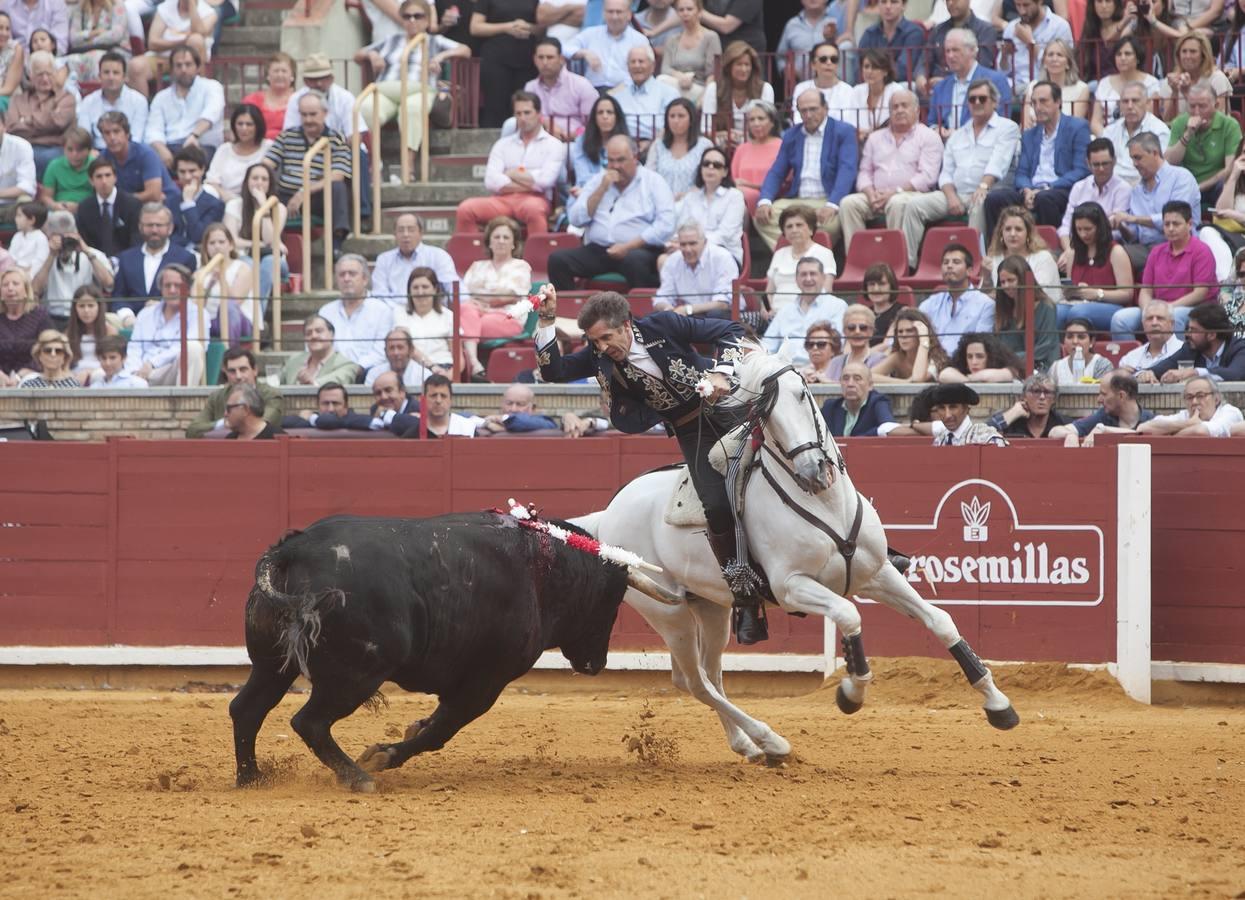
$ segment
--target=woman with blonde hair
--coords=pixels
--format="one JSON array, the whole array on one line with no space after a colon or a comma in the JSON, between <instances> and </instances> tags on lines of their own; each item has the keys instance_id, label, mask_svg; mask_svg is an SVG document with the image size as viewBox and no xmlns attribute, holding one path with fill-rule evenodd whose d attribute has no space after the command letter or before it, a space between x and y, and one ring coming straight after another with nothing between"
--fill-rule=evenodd
<instances>
[{"instance_id":1,"label":"woman with blonde hair","mask_svg":"<svg viewBox=\"0 0 1245 900\"><path fill-rule=\"evenodd\" d=\"M695 103L700 101L705 92L707 83L713 79L715 61L722 53L722 46L718 34L704 27L699 20L703 7L701 0L676 0L674 8L682 29L664 43L659 79L679 90L681 96Z\"/></svg>"},{"instance_id":2,"label":"woman with blonde hair","mask_svg":"<svg viewBox=\"0 0 1245 900\"><path fill-rule=\"evenodd\" d=\"M1061 89L1061 114L1088 120L1091 114L1091 94L1088 84L1081 80L1073 51L1070 45L1061 39L1055 39L1048 44L1043 54L1039 79L1031 80L1026 89L1022 116L1023 120L1022 129L1033 127L1036 121L1032 104L1032 93L1035 85L1044 79L1059 85Z\"/></svg>"},{"instance_id":3,"label":"woman with blonde hair","mask_svg":"<svg viewBox=\"0 0 1245 900\"><path fill-rule=\"evenodd\" d=\"M514 337L522 331L522 324L505 312L505 307L530 294L532 277L531 266L520 257L519 224L509 217L496 217L488 223L484 232L484 243L490 258L474 262L463 277L460 314L463 352L473 381L486 381L483 362L479 358L478 347L479 340Z\"/></svg>"},{"instance_id":4,"label":"woman with blonde hair","mask_svg":"<svg viewBox=\"0 0 1245 900\"><path fill-rule=\"evenodd\" d=\"M1020 206L1009 206L1002 210L989 244L986 257L982 261L982 289L986 290L997 283L997 272L1004 258L1014 255L1023 256L1028 262L1038 283L1056 303L1062 301L1061 279L1056 259L1046 243L1038 233L1035 221L1029 210Z\"/></svg>"},{"instance_id":5,"label":"woman with blonde hair","mask_svg":"<svg viewBox=\"0 0 1245 900\"><path fill-rule=\"evenodd\" d=\"M82 387L81 383L72 374L73 353L66 335L54 329L45 329L39 333L37 340L30 352L32 361L39 367L39 371L33 371L21 378L17 386L23 388L73 388Z\"/></svg>"},{"instance_id":6,"label":"woman with blonde hair","mask_svg":"<svg viewBox=\"0 0 1245 900\"><path fill-rule=\"evenodd\" d=\"M735 41L728 44L722 54L719 77L707 86L702 99L701 108L706 120L705 130L720 145L738 146L744 139L744 112L750 101L759 100L774 104L774 91L772 85L765 81L761 68L760 58L755 49L742 41Z\"/></svg>"},{"instance_id":7,"label":"woman with blonde hair","mask_svg":"<svg viewBox=\"0 0 1245 900\"><path fill-rule=\"evenodd\" d=\"M289 54L279 51L270 56L266 64L265 86L242 98L241 103L254 105L260 111L266 126L266 133L274 136L284 130L285 115L297 81L297 63Z\"/></svg>"},{"instance_id":8,"label":"woman with blonde hair","mask_svg":"<svg viewBox=\"0 0 1245 900\"><path fill-rule=\"evenodd\" d=\"M1157 96L1163 99L1164 119L1169 122L1179 115L1188 112L1188 91L1195 85L1208 84L1217 98L1217 110L1228 113L1228 101L1233 92L1232 83L1216 65L1216 59L1207 36L1200 32L1191 32L1180 37L1175 44L1173 69L1159 86Z\"/></svg>"},{"instance_id":9,"label":"woman with blonde hair","mask_svg":"<svg viewBox=\"0 0 1245 900\"><path fill-rule=\"evenodd\" d=\"M916 383L937 382L940 371L948 366L950 362L928 317L917 309L908 308L901 311L896 318L893 339L886 357L872 368L874 383Z\"/></svg>"},{"instance_id":10,"label":"woman with blonde hair","mask_svg":"<svg viewBox=\"0 0 1245 900\"><path fill-rule=\"evenodd\" d=\"M744 197L749 218L755 211L764 178L773 164L781 147L781 126L779 114L775 105L755 99L745 106L746 141L738 145L731 156L730 166L732 178Z\"/></svg>"},{"instance_id":11,"label":"woman with blonde hair","mask_svg":"<svg viewBox=\"0 0 1245 900\"><path fill-rule=\"evenodd\" d=\"M30 278L21 268L11 268L0 274L0 387L14 387L29 368L31 346L41 332L51 327L46 309L37 305Z\"/></svg>"}]
</instances>

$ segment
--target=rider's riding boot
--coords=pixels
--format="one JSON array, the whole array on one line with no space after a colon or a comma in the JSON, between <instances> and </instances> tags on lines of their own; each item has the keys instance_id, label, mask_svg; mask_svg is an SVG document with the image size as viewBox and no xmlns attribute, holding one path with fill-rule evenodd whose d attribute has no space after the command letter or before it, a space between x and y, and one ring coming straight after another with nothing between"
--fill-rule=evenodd
<instances>
[{"instance_id":1,"label":"rider's riding boot","mask_svg":"<svg viewBox=\"0 0 1245 900\"><path fill-rule=\"evenodd\" d=\"M715 532L707 527L707 533L714 555L722 569L723 576L731 590L734 598L732 609L732 624L737 642L743 645L754 644L768 639L768 629L763 607L763 600L757 589L758 580L755 572L746 561L741 566L736 560L737 547L734 529L723 532Z\"/></svg>"},{"instance_id":2,"label":"rider's riding boot","mask_svg":"<svg viewBox=\"0 0 1245 900\"><path fill-rule=\"evenodd\" d=\"M887 551L888 561L898 570L901 575L906 575L908 569L911 564L911 559L906 555L888 546Z\"/></svg>"}]
</instances>

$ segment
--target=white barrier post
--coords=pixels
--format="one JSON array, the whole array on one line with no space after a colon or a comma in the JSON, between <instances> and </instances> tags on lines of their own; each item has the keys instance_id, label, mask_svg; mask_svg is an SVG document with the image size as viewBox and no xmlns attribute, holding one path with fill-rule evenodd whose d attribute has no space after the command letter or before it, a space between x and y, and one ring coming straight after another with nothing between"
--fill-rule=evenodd
<instances>
[{"instance_id":1,"label":"white barrier post","mask_svg":"<svg viewBox=\"0 0 1245 900\"><path fill-rule=\"evenodd\" d=\"M1151 543L1152 510L1151 505L1151 447L1147 444L1120 444L1117 449L1116 591L1116 677L1127 696L1146 705L1151 702Z\"/></svg>"}]
</instances>

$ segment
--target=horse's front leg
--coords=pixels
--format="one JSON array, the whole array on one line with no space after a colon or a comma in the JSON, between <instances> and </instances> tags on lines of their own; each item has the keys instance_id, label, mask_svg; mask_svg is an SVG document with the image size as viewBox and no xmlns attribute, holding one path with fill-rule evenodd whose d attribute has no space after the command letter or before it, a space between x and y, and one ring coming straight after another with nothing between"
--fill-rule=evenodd
<instances>
[{"instance_id":1,"label":"horse's front leg","mask_svg":"<svg viewBox=\"0 0 1245 900\"><path fill-rule=\"evenodd\" d=\"M863 704L868 683L873 679L863 648L861 632L861 618L858 610L850 600L831 591L811 576L797 573L788 576L779 590L777 599L785 610L818 615L832 620L841 635L847 675L841 680L836 693L836 702L844 713L850 714L859 710Z\"/></svg>"}]
</instances>

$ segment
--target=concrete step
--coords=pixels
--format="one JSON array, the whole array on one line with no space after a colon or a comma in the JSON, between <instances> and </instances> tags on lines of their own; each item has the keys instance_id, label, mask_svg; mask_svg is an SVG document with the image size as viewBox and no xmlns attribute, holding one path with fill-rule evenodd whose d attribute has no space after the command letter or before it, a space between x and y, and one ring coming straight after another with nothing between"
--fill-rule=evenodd
<instances>
[{"instance_id":1,"label":"concrete step","mask_svg":"<svg viewBox=\"0 0 1245 900\"><path fill-rule=\"evenodd\" d=\"M361 235L352 235L343 242L343 252L356 253L366 257L370 260L374 260L380 254L394 247L396 243L391 233L384 233L377 235L369 233Z\"/></svg>"},{"instance_id":2,"label":"concrete step","mask_svg":"<svg viewBox=\"0 0 1245 900\"><path fill-rule=\"evenodd\" d=\"M232 28L245 29L268 26L280 27L289 10L277 9L260 9L244 8L241 14L241 22L231 26L227 26L223 29L222 36Z\"/></svg>"},{"instance_id":3,"label":"concrete step","mask_svg":"<svg viewBox=\"0 0 1245 900\"><path fill-rule=\"evenodd\" d=\"M422 206L455 206L464 199L475 197L490 196L481 181L460 181L458 182L445 182L415 183L407 185L387 183L381 186L382 206L386 208L399 205Z\"/></svg>"},{"instance_id":4,"label":"concrete step","mask_svg":"<svg viewBox=\"0 0 1245 900\"><path fill-rule=\"evenodd\" d=\"M430 155L480 155L486 157L500 134L500 129L452 129L446 130L434 129L430 145ZM392 139L394 150L398 147L396 130ZM385 138L382 134L382 147Z\"/></svg>"},{"instance_id":5,"label":"concrete step","mask_svg":"<svg viewBox=\"0 0 1245 900\"><path fill-rule=\"evenodd\" d=\"M279 48L281 40L281 26L279 18L274 24L248 25L244 27L227 27L222 30L220 40L214 47L214 52L227 56L253 55L240 52L237 47L253 47L268 48L269 53Z\"/></svg>"}]
</instances>

